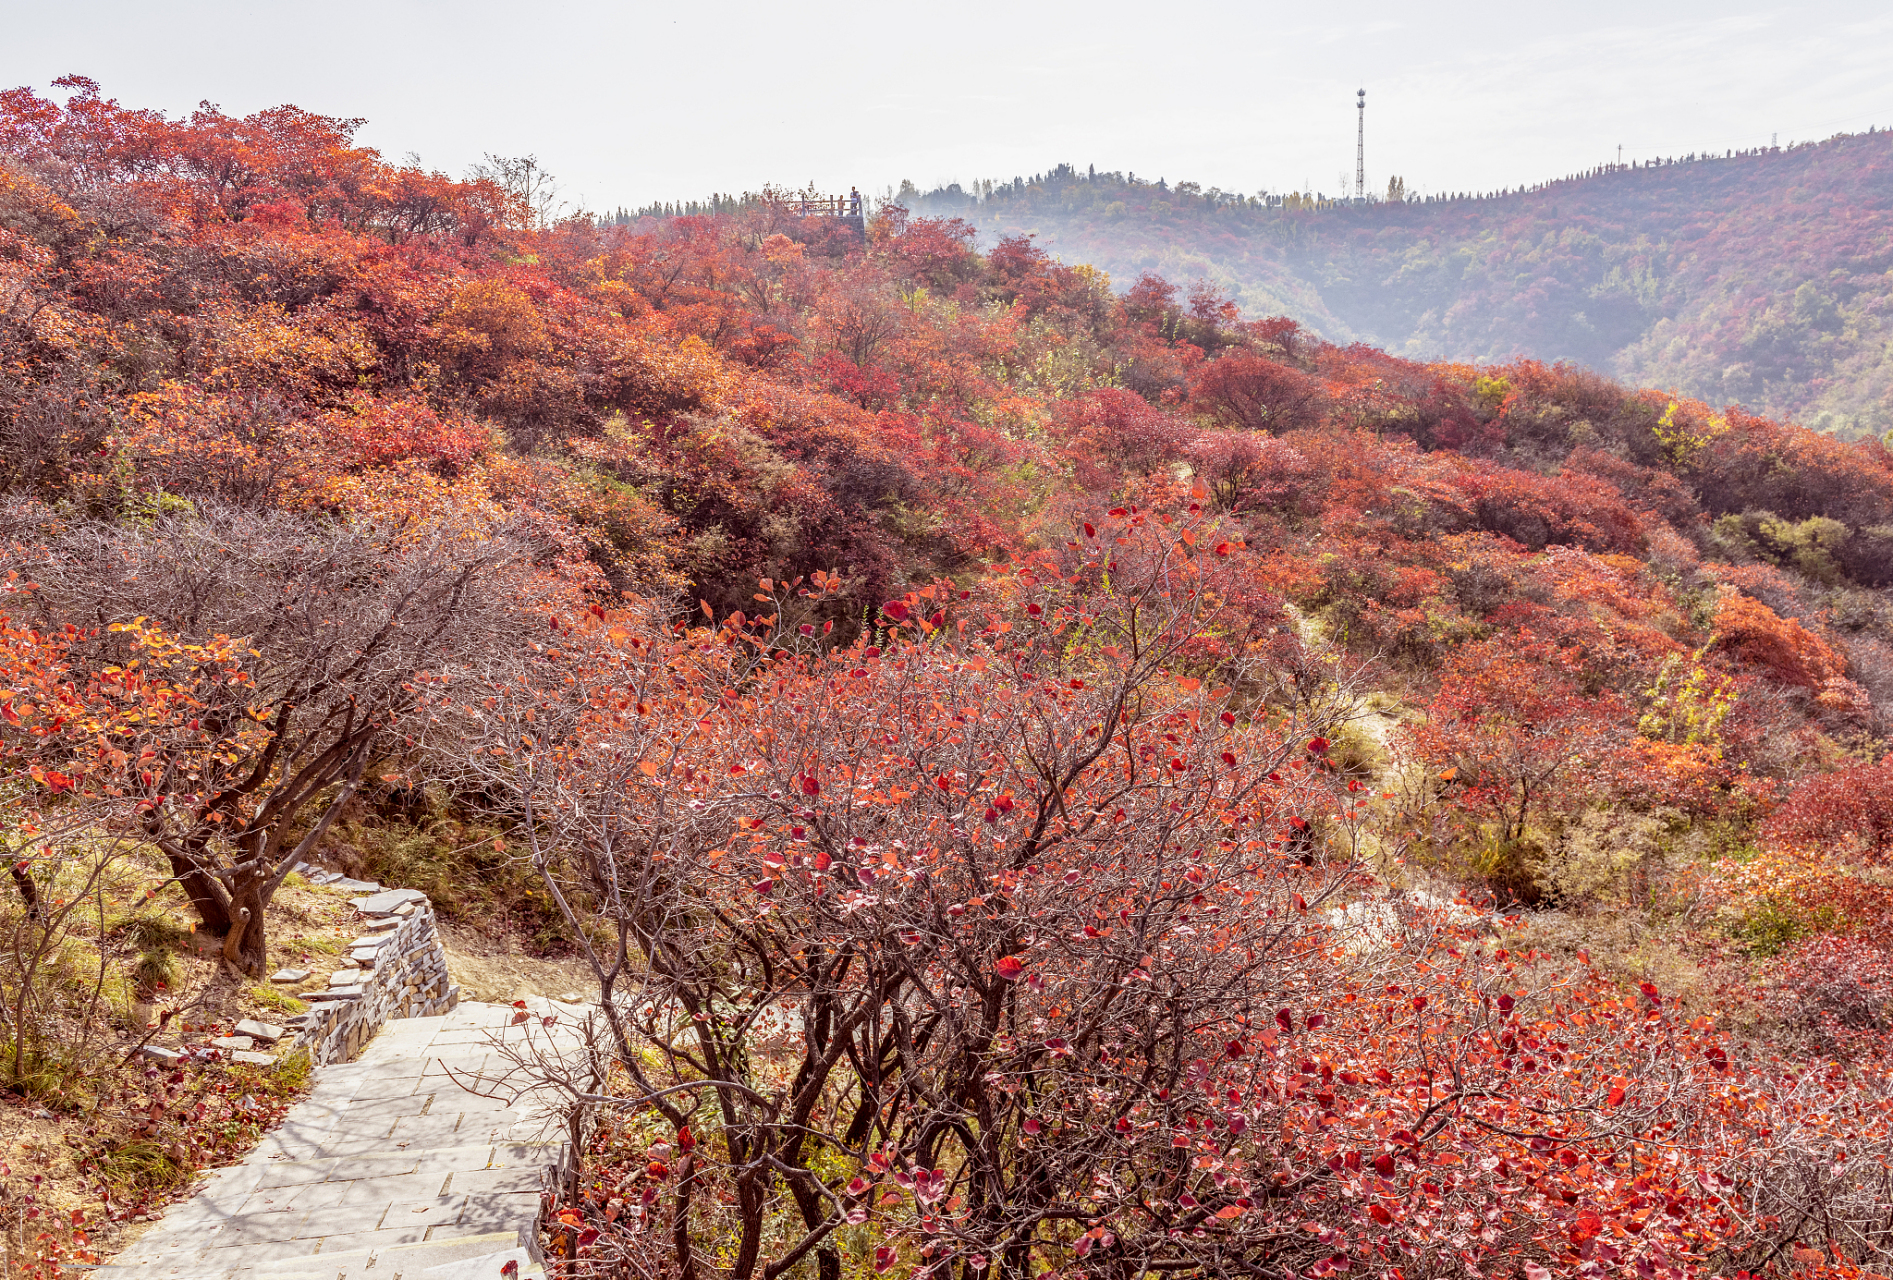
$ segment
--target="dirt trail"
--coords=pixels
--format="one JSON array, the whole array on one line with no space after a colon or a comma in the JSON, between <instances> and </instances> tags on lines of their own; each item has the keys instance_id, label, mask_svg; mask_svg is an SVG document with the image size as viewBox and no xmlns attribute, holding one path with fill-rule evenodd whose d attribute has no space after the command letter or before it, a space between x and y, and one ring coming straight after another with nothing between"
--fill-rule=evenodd
<instances>
[{"instance_id":1,"label":"dirt trail","mask_svg":"<svg viewBox=\"0 0 1893 1280\"><path fill-rule=\"evenodd\" d=\"M537 996L558 999L575 996L584 1001L595 999L596 983L589 965L577 956L545 958L522 954L514 949L516 939L442 921L438 926L447 959L450 977L460 988L464 1000L505 1003Z\"/></svg>"},{"instance_id":2,"label":"dirt trail","mask_svg":"<svg viewBox=\"0 0 1893 1280\"><path fill-rule=\"evenodd\" d=\"M1391 741L1393 733L1405 720L1394 695L1378 690L1370 690L1354 701L1343 714L1345 722L1356 727L1371 740L1378 753L1373 783L1383 787L1390 783L1392 762ZM1327 639L1321 623L1294 605L1285 603L1283 608L1304 644L1312 646L1323 644Z\"/></svg>"}]
</instances>

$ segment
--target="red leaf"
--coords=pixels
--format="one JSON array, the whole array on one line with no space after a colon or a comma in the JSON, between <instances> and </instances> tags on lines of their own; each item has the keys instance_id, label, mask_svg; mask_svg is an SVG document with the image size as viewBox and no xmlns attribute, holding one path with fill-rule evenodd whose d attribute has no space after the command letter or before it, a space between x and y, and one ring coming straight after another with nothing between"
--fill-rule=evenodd
<instances>
[{"instance_id":1,"label":"red leaf","mask_svg":"<svg viewBox=\"0 0 1893 1280\"><path fill-rule=\"evenodd\" d=\"M818 796L820 792L820 786L814 775L806 774L801 777L801 789L804 794L811 797Z\"/></svg>"},{"instance_id":2,"label":"red leaf","mask_svg":"<svg viewBox=\"0 0 1893 1280\"><path fill-rule=\"evenodd\" d=\"M1225 1048L1225 1052L1229 1058L1233 1060L1242 1057L1245 1051L1244 1047L1240 1041L1230 1041Z\"/></svg>"},{"instance_id":3,"label":"red leaf","mask_svg":"<svg viewBox=\"0 0 1893 1280\"><path fill-rule=\"evenodd\" d=\"M999 977L1008 981L1018 981L1024 972L1023 962L1017 956L1006 956L1000 958L996 964L995 970Z\"/></svg>"},{"instance_id":4,"label":"red leaf","mask_svg":"<svg viewBox=\"0 0 1893 1280\"><path fill-rule=\"evenodd\" d=\"M1375 1158L1372 1163L1374 1169L1378 1175L1384 1178L1391 1177L1395 1171L1395 1162L1391 1154L1383 1153Z\"/></svg>"},{"instance_id":5,"label":"red leaf","mask_svg":"<svg viewBox=\"0 0 1893 1280\"><path fill-rule=\"evenodd\" d=\"M910 611L907 605L900 601L888 601L881 606L883 614L896 621L906 621L910 616Z\"/></svg>"},{"instance_id":6,"label":"red leaf","mask_svg":"<svg viewBox=\"0 0 1893 1280\"><path fill-rule=\"evenodd\" d=\"M1291 1012L1287 1009L1280 1009L1275 1016L1276 1022L1280 1025L1284 1032L1292 1033L1294 1028Z\"/></svg>"},{"instance_id":7,"label":"red leaf","mask_svg":"<svg viewBox=\"0 0 1893 1280\"><path fill-rule=\"evenodd\" d=\"M1331 744L1325 737L1318 736L1310 740L1307 744L1307 749L1311 754L1322 755L1328 751Z\"/></svg>"},{"instance_id":8,"label":"red leaf","mask_svg":"<svg viewBox=\"0 0 1893 1280\"><path fill-rule=\"evenodd\" d=\"M1084 533L1087 538L1095 538L1096 532L1094 527L1090 523L1086 522L1083 526Z\"/></svg>"},{"instance_id":9,"label":"red leaf","mask_svg":"<svg viewBox=\"0 0 1893 1280\"><path fill-rule=\"evenodd\" d=\"M1375 1222L1383 1226L1389 1225L1393 1222L1392 1215L1382 1205L1376 1204L1370 1208L1370 1214Z\"/></svg>"}]
</instances>

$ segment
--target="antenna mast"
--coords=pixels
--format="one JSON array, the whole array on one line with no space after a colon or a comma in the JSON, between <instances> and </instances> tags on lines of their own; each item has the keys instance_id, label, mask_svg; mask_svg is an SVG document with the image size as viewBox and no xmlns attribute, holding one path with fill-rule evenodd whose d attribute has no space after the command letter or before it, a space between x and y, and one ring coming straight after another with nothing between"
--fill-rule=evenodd
<instances>
[{"instance_id":1,"label":"antenna mast","mask_svg":"<svg viewBox=\"0 0 1893 1280\"><path fill-rule=\"evenodd\" d=\"M1364 125L1365 89L1357 89L1357 161L1355 187L1355 198L1357 202L1365 200L1364 155Z\"/></svg>"}]
</instances>

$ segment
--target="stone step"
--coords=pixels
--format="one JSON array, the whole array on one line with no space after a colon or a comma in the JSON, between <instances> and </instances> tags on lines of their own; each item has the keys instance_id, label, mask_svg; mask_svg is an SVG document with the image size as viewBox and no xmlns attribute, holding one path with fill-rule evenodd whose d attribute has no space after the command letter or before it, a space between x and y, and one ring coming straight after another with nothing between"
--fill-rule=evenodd
<instances>
[{"instance_id":1,"label":"stone step","mask_svg":"<svg viewBox=\"0 0 1893 1280\"><path fill-rule=\"evenodd\" d=\"M555 1099L494 1095L494 1073L509 1066L491 1038L566 1052L577 1047L570 1026L514 1025L511 1007L468 1004L445 1015L389 1021L357 1061L317 1068L310 1091L242 1164L214 1171L191 1199L173 1206L164 1219L97 1275L107 1280L318 1280L391 1280L445 1268L429 1280L471 1280L490 1259L494 1280L505 1261L521 1261L521 1278L543 1275L534 1264L545 1187L570 1161Z\"/></svg>"},{"instance_id":2,"label":"stone step","mask_svg":"<svg viewBox=\"0 0 1893 1280\"><path fill-rule=\"evenodd\" d=\"M349 1249L267 1261L250 1261L239 1257L214 1263L178 1267L161 1264L101 1266L88 1274L96 1280L500 1280L501 1269L509 1262L517 1263L519 1280L542 1280L547 1271L520 1242L517 1231L502 1231L371 1248Z\"/></svg>"},{"instance_id":3,"label":"stone step","mask_svg":"<svg viewBox=\"0 0 1893 1280\"><path fill-rule=\"evenodd\" d=\"M520 1275L527 1276L526 1265L532 1264L543 1277L544 1271L522 1246L515 1230L472 1235L448 1240L389 1245L385 1247L320 1254L316 1257L261 1263L252 1268L253 1280L311 1280L318 1275L324 1280L419 1280L433 1271L494 1258L491 1280L499 1280L499 1270L511 1254L524 1255ZM312 1265L320 1257L320 1271Z\"/></svg>"}]
</instances>

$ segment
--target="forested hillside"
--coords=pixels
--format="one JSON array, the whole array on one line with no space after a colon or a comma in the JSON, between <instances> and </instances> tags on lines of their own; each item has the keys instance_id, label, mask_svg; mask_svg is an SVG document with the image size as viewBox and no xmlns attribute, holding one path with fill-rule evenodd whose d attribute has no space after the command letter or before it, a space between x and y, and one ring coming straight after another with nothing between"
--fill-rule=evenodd
<instances>
[{"instance_id":1,"label":"forested hillside","mask_svg":"<svg viewBox=\"0 0 1893 1280\"><path fill-rule=\"evenodd\" d=\"M1893 134L1879 131L1735 156L1688 156L1568 178L1517 191L1348 206L1291 193L1285 206L1202 188L1057 168L1031 179L906 196L915 209L967 218L990 238L1034 232L1041 248L1128 279L1148 269L1184 282L1202 276L1252 310L1284 312L1336 342L1363 341L1412 358L1462 360L1574 360L1602 372L1850 436L1893 431Z\"/></svg>"},{"instance_id":2,"label":"forested hillside","mask_svg":"<svg viewBox=\"0 0 1893 1280\"><path fill-rule=\"evenodd\" d=\"M1892 458L1885 449L1537 360L1437 364L1330 342L1206 287L1061 263L1021 236L976 251L973 226L886 206L861 229L762 200L719 215L543 226L516 190L387 164L339 121L295 110L171 119L119 105L76 79L63 102L0 94L0 743L5 769L4 1086L64 1130L87 1203L42 1219L26 1164L1 1166L14 1253L50 1275L259 1128L253 1087L211 1065L140 1073L130 1050L201 1006L164 957L194 935L214 938L223 983L255 984L273 965L291 867L339 852L435 868L435 901L479 900L483 929L531 918L598 975L590 1074L540 1063L592 1136L543 1243L567 1276L1032 1276L1868 1276L1893 1252L1892 908ZM1284 224L1336 242L1426 211L1373 210ZM209 1077L198 1111L164 1101Z\"/></svg>"}]
</instances>

